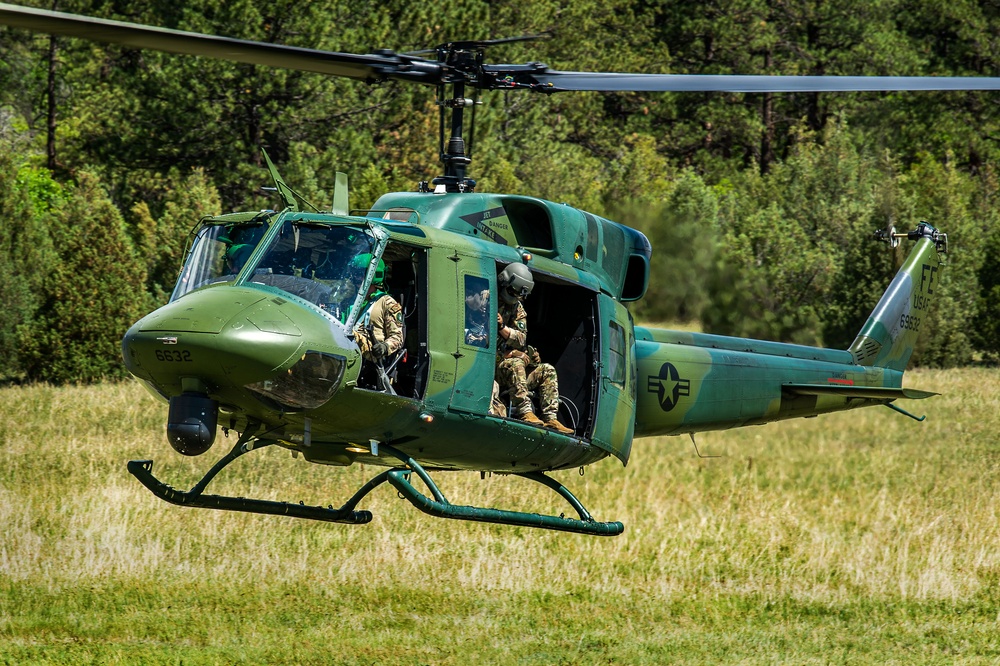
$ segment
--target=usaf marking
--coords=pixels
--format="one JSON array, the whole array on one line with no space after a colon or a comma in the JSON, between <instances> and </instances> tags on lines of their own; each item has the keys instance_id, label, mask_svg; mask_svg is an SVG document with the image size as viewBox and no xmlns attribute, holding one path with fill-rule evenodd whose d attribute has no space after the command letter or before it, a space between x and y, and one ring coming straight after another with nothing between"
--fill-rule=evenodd
<instances>
[{"instance_id":1,"label":"usaf marking","mask_svg":"<svg viewBox=\"0 0 1000 666\"><path fill-rule=\"evenodd\" d=\"M934 294L932 287L934 282L938 268L937 266L933 266L926 264L922 264L921 269L920 288L920 292L924 292L928 294Z\"/></svg>"},{"instance_id":2,"label":"usaf marking","mask_svg":"<svg viewBox=\"0 0 1000 666\"><path fill-rule=\"evenodd\" d=\"M680 397L690 396L690 380L681 378L675 366L670 363L664 363L661 367L658 375L648 376L647 391L657 394L660 407L665 412L671 411L676 405Z\"/></svg>"},{"instance_id":3,"label":"usaf marking","mask_svg":"<svg viewBox=\"0 0 1000 666\"><path fill-rule=\"evenodd\" d=\"M913 293L911 304L913 309L922 310L926 309L930 302L929 295L934 295L933 286L935 281L938 268L937 266L931 266L924 263L921 267L920 288ZM925 297L924 293L928 294Z\"/></svg>"},{"instance_id":4,"label":"usaf marking","mask_svg":"<svg viewBox=\"0 0 1000 666\"><path fill-rule=\"evenodd\" d=\"M495 231L483 222L487 220L506 216L506 210L501 206L488 210L459 217L495 243L503 245L508 245L507 241Z\"/></svg>"}]
</instances>

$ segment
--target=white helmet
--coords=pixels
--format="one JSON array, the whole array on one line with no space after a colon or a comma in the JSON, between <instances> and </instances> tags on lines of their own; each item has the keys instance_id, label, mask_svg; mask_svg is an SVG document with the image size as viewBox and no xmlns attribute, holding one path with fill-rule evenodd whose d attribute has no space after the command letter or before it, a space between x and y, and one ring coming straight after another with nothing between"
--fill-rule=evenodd
<instances>
[{"instance_id":1,"label":"white helmet","mask_svg":"<svg viewBox=\"0 0 1000 666\"><path fill-rule=\"evenodd\" d=\"M498 278L498 284L500 288L500 296L507 304L512 304L530 294L534 285L533 278L529 269L521 263L511 263L500 274Z\"/></svg>"}]
</instances>

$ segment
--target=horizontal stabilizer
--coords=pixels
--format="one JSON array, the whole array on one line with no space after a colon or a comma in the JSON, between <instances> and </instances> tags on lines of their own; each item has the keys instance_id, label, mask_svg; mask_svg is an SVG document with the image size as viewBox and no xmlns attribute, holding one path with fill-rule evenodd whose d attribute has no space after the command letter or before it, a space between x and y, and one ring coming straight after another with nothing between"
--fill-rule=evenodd
<instances>
[{"instance_id":1,"label":"horizontal stabilizer","mask_svg":"<svg viewBox=\"0 0 1000 666\"><path fill-rule=\"evenodd\" d=\"M873 387L865 387L835 384L785 384L782 389L796 394L805 395L833 395L843 397L876 400L915 399L924 399L940 394L921 390L901 388Z\"/></svg>"}]
</instances>

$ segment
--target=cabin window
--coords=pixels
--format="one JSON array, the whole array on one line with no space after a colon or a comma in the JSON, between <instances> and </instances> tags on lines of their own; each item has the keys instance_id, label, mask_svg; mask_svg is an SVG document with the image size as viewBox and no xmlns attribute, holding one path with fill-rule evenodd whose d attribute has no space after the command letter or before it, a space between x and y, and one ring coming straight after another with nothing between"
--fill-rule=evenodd
<instances>
[{"instance_id":1,"label":"cabin window","mask_svg":"<svg viewBox=\"0 0 1000 666\"><path fill-rule=\"evenodd\" d=\"M624 388L626 373L626 336L623 328L615 322L611 320L609 330L609 347L608 368L607 375L611 382L620 388Z\"/></svg>"},{"instance_id":2,"label":"cabin window","mask_svg":"<svg viewBox=\"0 0 1000 666\"><path fill-rule=\"evenodd\" d=\"M385 211L382 216L382 219L392 221L418 223L419 221L419 215L413 209L399 209L395 208Z\"/></svg>"},{"instance_id":3,"label":"cabin window","mask_svg":"<svg viewBox=\"0 0 1000 666\"><path fill-rule=\"evenodd\" d=\"M490 348L490 331L494 329L489 325L489 304L490 292L488 280L482 277L470 275L464 276L465 297L464 342L468 345L483 348Z\"/></svg>"},{"instance_id":4,"label":"cabin window","mask_svg":"<svg viewBox=\"0 0 1000 666\"><path fill-rule=\"evenodd\" d=\"M635 351L636 341L633 327L633 334L629 336L629 353L628 360L630 361L629 366L630 370L628 374L631 401L635 404L637 397L637 381L635 361L636 349Z\"/></svg>"}]
</instances>

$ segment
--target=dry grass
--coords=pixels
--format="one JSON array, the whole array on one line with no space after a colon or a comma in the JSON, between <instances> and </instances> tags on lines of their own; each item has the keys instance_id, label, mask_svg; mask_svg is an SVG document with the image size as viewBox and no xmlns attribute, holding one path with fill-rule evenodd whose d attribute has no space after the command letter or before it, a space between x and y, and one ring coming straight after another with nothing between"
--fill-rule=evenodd
<instances>
[{"instance_id":1,"label":"dry grass","mask_svg":"<svg viewBox=\"0 0 1000 666\"><path fill-rule=\"evenodd\" d=\"M355 527L174 507L151 496L124 470L127 459L153 457L157 476L188 488L210 461L177 457L163 441L164 407L131 383L61 388L42 386L0 389L0 659L73 664L81 639L103 663L115 663L123 645L152 641L149 663L325 662L383 661L406 636L422 641L412 663L462 663L463 654L497 662L688 661L807 661L840 653L845 661L907 659L914 639L946 662L951 649L985 663L1000 656L996 635L1000 616L1000 381L995 370L911 372L911 384L946 395L906 406L929 417L922 425L882 408L699 437L701 452L723 457L698 459L686 437L639 440L628 469L609 459L586 470L558 475L599 518L625 521L626 534L610 539L434 519L421 514L384 486L363 503L376 514L372 525ZM319 503L339 503L378 470L315 467L275 449L242 458L215 487L220 492ZM442 478L451 501L555 512L565 510L551 493L519 479L458 474ZM209 624L168 629L156 618L170 617L186 606L212 618ZM242 636L254 650L233 652L233 636ZM346 635L323 633L345 621L353 630ZM102 607L103 617L88 624L87 607ZM306 643L287 648L289 631ZM924 641L930 625L941 635Z\"/></svg>"}]
</instances>

